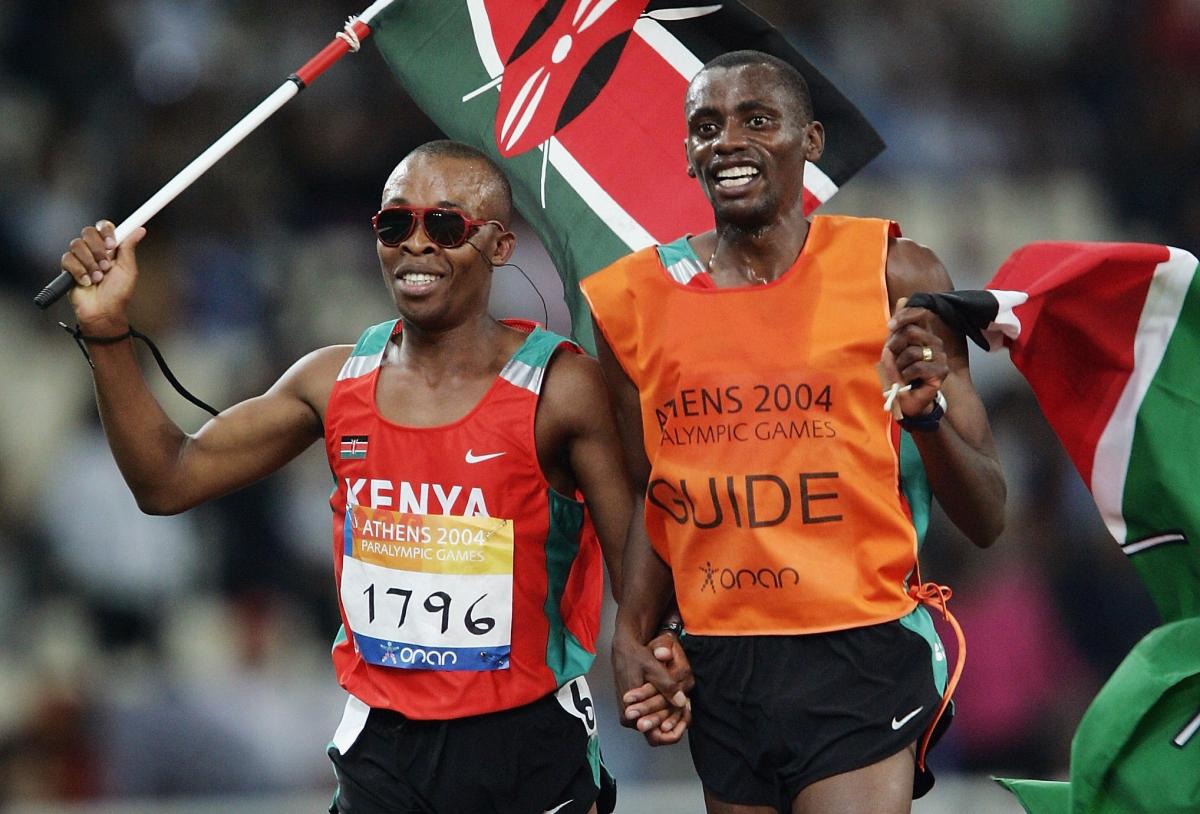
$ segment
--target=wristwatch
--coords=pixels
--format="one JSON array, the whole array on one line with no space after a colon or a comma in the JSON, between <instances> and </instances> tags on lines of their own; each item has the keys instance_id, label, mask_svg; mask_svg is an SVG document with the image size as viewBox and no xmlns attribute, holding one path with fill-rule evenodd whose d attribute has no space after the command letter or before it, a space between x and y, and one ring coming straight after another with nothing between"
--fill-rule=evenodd
<instances>
[{"instance_id":1,"label":"wristwatch","mask_svg":"<svg viewBox=\"0 0 1200 814\"><path fill-rule=\"evenodd\" d=\"M684 625L680 619L672 619L665 622L660 626L658 633L669 632L673 634L678 638L682 636L684 629Z\"/></svg>"}]
</instances>

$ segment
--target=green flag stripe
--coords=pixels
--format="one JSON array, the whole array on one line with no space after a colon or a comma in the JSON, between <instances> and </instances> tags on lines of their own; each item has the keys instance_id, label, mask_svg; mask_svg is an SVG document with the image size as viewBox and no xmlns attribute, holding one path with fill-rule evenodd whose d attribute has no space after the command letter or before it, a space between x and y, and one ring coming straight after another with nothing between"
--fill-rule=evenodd
<instances>
[{"instance_id":1,"label":"green flag stripe","mask_svg":"<svg viewBox=\"0 0 1200 814\"><path fill-rule=\"evenodd\" d=\"M1178 516L1178 507L1163 508L1170 517L1154 518L1154 510L1162 503L1134 490L1133 484L1186 484L1194 482L1196 465L1200 460L1200 435L1197 431L1197 418L1200 414L1200 385L1197 381L1196 366L1200 356L1200 275L1194 275L1181 308L1177 327L1171 336L1160 364L1142 402L1134 428L1124 502L1130 539L1166 532L1172 529L1200 527L1200 505L1193 508L1197 515L1192 523ZM1137 523L1135 511L1147 519Z\"/></svg>"},{"instance_id":2,"label":"green flag stripe","mask_svg":"<svg viewBox=\"0 0 1200 814\"><path fill-rule=\"evenodd\" d=\"M1200 614L1200 541L1169 532L1200 529L1200 504L1194 497L1195 470L1200 457L1200 432L1197 428L1197 418L1200 414L1200 387L1195 374L1200 354L1200 273L1195 273L1183 301L1178 322L1140 406L1133 431L1122 508L1128 540L1159 537L1166 541L1157 546L1136 544L1124 546L1165 621Z\"/></svg>"},{"instance_id":3,"label":"green flag stripe","mask_svg":"<svg viewBox=\"0 0 1200 814\"><path fill-rule=\"evenodd\" d=\"M521 200L528 194L522 189L518 194L518 204L531 226L537 231L548 251L558 264L558 271L563 280L564 296L572 317L573 337L594 354L590 314L579 287L581 280L629 251L627 245L617 237L610 227L567 183L551 166L547 173L547 201L551 204L543 210L538 202ZM520 156L509 161L518 161L529 156Z\"/></svg>"},{"instance_id":4,"label":"green flag stripe","mask_svg":"<svg viewBox=\"0 0 1200 814\"><path fill-rule=\"evenodd\" d=\"M1170 248L1170 257L1156 267L1139 322L1134 345L1134 368L1110 418L1096 445L1091 490L1107 527L1119 544L1128 540L1127 523L1123 513L1125 491L1135 428L1144 399L1156 375L1176 328L1185 297L1193 283L1197 262L1195 257L1179 249Z\"/></svg>"}]
</instances>

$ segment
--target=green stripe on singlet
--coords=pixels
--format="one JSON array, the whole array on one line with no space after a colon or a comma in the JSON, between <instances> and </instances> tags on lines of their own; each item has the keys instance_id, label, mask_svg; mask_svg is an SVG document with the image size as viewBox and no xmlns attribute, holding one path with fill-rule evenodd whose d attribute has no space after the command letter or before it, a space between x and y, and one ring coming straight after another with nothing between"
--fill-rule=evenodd
<instances>
[{"instance_id":1,"label":"green stripe on singlet","mask_svg":"<svg viewBox=\"0 0 1200 814\"><path fill-rule=\"evenodd\" d=\"M698 274L703 272L705 268L696 255L686 235L669 243L656 246L660 261L671 277L681 284L686 285Z\"/></svg>"},{"instance_id":2,"label":"green stripe on singlet","mask_svg":"<svg viewBox=\"0 0 1200 814\"><path fill-rule=\"evenodd\" d=\"M547 597L543 609L549 625L546 649L546 664L554 674L557 686L561 686L571 679L587 673L594 659L594 653L588 651L566 626L561 610L562 599L570 572L579 553L581 533L584 519L584 506L580 503L548 488L547 493L549 524L545 548L545 565L547 576Z\"/></svg>"},{"instance_id":3,"label":"green stripe on singlet","mask_svg":"<svg viewBox=\"0 0 1200 814\"><path fill-rule=\"evenodd\" d=\"M597 789L601 788L600 773L600 768L602 761L599 738L595 732L589 739L587 747L587 754L588 760L592 773L593 781Z\"/></svg>"},{"instance_id":4,"label":"green stripe on singlet","mask_svg":"<svg viewBox=\"0 0 1200 814\"><path fill-rule=\"evenodd\" d=\"M547 365L558 348L564 343L571 344L565 337L536 327L527 337L510 360L504 365L499 376L514 385L525 389L535 394L540 394Z\"/></svg>"},{"instance_id":5,"label":"green stripe on singlet","mask_svg":"<svg viewBox=\"0 0 1200 814\"><path fill-rule=\"evenodd\" d=\"M939 694L943 694L947 683L948 673L946 652L937 633L930 615L925 605L918 604L916 608L898 620L901 625L917 634L926 641L930 649L931 666L935 686Z\"/></svg>"},{"instance_id":6,"label":"green stripe on singlet","mask_svg":"<svg viewBox=\"0 0 1200 814\"><path fill-rule=\"evenodd\" d=\"M564 342L570 342L566 338L541 328L535 328L513 356L511 360L520 362L533 367L545 367L557 348Z\"/></svg>"},{"instance_id":7,"label":"green stripe on singlet","mask_svg":"<svg viewBox=\"0 0 1200 814\"><path fill-rule=\"evenodd\" d=\"M669 243L658 245L657 251L664 266L669 267L681 261L694 261L698 260L686 236L683 236Z\"/></svg>"},{"instance_id":8,"label":"green stripe on singlet","mask_svg":"<svg viewBox=\"0 0 1200 814\"><path fill-rule=\"evenodd\" d=\"M393 320L381 323L366 329L359 339L351 353L351 356L369 356L381 352L385 347L398 320Z\"/></svg>"},{"instance_id":9,"label":"green stripe on singlet","mask_svg":"<svg viewBox=\"0 0 1200 814\"><path fill-rule=\"evenodd\" d=\"M924 467L914 440L908 432L902 430L900 434L900 488L909 506L919 552L924 543L929 524L932 495ZM923 638L930 647L931 668L938 693L943 693L947 682L948 672L945 651L928 612L924 605L918 605L913 611L899 619L900 624Z\"/></svg>"},{"instance_id":10,"label":"green stripe on singlet","mask_svg":"<svg viewBox=\"0 0 1200 814\"><path fill-rule=\"evenodd\" d=\"M384 351L398 320L393 320L367 328L363 333L354 347L336 378L340 381L361 377L375 370L379 365Z\"/></svg>"},{"instance_id":11,"label":"green stripe on singlet","mask_svg":"<svg viewBox=\"0 0 1200 814\"><path fill-rule=\"evenodd\" d=\"M909 506L916 535L918 552L923 546L928 528L931 508L931 491L920 455L910 434L902 430L900 434L900 488Z\"/></svg>"},{"instance_id":12,"label":"green stripe on singlet","mask_svg":"<svg viewBox=\"0 0 1200 814\"><path fill-rule=\"evenodd\" d=\"M547 596L543 607L549 626L546 648L546 663L555 676L557 686L586 673L594 660L594 654L588 651L568 629L562 615L561 604L568 578L579 553L585 510L581 503L547 488L548 529L545 544L545 568L547 576ZM540 394L546 367L558 348L569 340L552 332L538 328L532 331L501 372L501 377L536 394Z\"/></svg>"}]
</instances>

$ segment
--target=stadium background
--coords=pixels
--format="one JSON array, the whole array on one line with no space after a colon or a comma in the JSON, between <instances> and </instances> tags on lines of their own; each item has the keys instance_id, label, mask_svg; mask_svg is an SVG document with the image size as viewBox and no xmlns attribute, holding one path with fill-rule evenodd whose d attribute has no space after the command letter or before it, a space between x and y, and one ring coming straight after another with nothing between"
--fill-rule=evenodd
<instances>
[{"instance_id":1,"label":"stadium background","mask_svg":"<svg viewBox=\"0 0 1200 814\"><path fill-rule=\"evenodd\" d=\"M15 812L319 810L333 786L323 749L341 712L327 651L337 627L325 503L330 479L319 448L261 484L177 518L140 516L107 452L91 401L88 371L74 344L30 304L79 227L103 215L119 221L322 45L356 4L316 0L288 4L207 0L7 0L0 4L0 232L5 247L0 296L0 807ZM1032 239L1135 239L1200 249L1200 4L1187 0L844 0L821 4L749 0L859 104L890 147L836 198L828 211L891 216L940 255L960 287L982 286L1011 250ZM369 45L324 76L154 221L139 253L143 273L132 321L160 343L178 374L198 395L219 407L260 392L296 358L323 344L353 341L362 326L389 317L368 223L387 173L409 148L436 136ZM1065 772L1071 733L1102 681L1157 619L1142 586L1099 522L1088 495L1005 357L972 358L1009 478L1008 530L993 550L977 551L939 517L925 549L925 574L955 587L953 608L969 634L970 658L958 695L959 718L933 760L942 783L917 812L1020 810L983 779L990 773L1049 778ZM590 680L599 703L605 756L623 784L622 811L692 812L700 806L685 747L652 751L616 724L605 641ZM519 226L521 262L551 304L551 327L566 330L560 284L533 236ZM542 318L533 289L510 269L496 272L495 314ZM150 378L180 425L193 430L205 416L173 395L155 371Z\"/></svg>"}]
</instances>

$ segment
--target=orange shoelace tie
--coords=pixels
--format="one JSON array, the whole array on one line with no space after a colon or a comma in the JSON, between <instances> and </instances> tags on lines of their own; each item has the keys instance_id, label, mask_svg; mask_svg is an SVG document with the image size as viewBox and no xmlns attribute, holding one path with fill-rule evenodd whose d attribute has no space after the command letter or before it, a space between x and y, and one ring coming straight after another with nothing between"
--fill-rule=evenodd
<instances>
[{"instance_id":1,"label":"orange shoelace tie","mask_svg":"<svg viewBox=\"0 0 1200 814\"><path fill-rule=\"evenodd\" d=\"M942 701L932 721L922 737L918 755L918 767L925 772L925 760L930 741L937 725L949 704L962 672L966 655L966 642L961 626L947 608L947 603L953 593L949 587L932 582L910 585L910 595L920 603L940 610L942 616L950 625L954 631L958 647L956 660L947 682Z\"/></svg>"}]
</instances>

